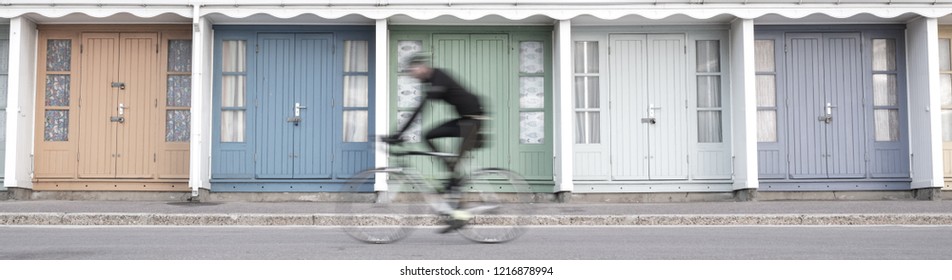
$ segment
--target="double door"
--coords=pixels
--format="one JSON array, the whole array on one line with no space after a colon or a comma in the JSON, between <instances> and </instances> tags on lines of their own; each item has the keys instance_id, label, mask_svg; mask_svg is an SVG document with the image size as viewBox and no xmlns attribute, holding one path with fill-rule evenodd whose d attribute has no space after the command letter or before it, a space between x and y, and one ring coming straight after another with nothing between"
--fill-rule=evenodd
<instances>
[{"instance_id":1,"label":"double door","mask_svg":"<svg viewBox=\"0 0 952 280\"><path fill-rule=\"evenodd\" d=\"M334 62L334 42L332 34L306 34L266 33L258 35L256 62L258 96L254 102L258 110L255 119L255 170L257 178L272 179L302 178L311 179L326 179L332 177L335 164L335 148L338 144L340 126L334 104L339 102L334 93L339 92L336 77L341 76L334 70L339 68Z\"/></svg>"},{"instance_id":2,"label":"double door","mask_svg":"<svg viewBox=\"0 0 952 280\"><path fill-rule=\"evenodd\" d=\"M164 100L161 90L163 86L158 71L160 67L159 39L157 33L82 33L83 48L80 58L81 65L79 86L80 98L78 145L78 172L80 178L153 178L156 168L158 139L161 135L164 119L158 106L160 100Z\"/></svg>"},{"instance_id":3,"label":"double door","mask_svg":"<svg viewBox=\"0 0 952 280\"><path fill-rule=\"evenodd\" d=\"M865 111L863 57L861 50L862 38L860 33L787 33L785 38L787 47L786 58L786 97L788 104L789 134L790 178L810 179L815 178L861 178L866 176L867 122Z\"/></svg>"},{"instance_id":4,"label":"double door","mask_svg":"<svg viewBox=\"0 0 952 280\"><path fill-rule=\"evenodd\" d=\"M611 34L610 39L610 119L612 180L673 180L688 179L688 141L686 87L686 61L685 36L681 34Z\"/></svg>"}]
</instances>

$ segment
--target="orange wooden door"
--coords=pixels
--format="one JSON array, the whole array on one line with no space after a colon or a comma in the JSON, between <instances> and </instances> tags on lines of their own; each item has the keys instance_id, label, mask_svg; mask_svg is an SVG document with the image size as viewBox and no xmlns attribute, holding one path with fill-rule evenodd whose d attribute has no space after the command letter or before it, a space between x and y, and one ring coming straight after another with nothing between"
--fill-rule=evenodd
<instances>
[{"instance_id":1,"label":"orange wooden door","mask_svg":"<svg viewBox=\"0 0 952 280\"><path fill-rule=\"evenodd\" d=\"M81 38L70 32L49 32L41 34L38 44L38 49L47 51L38 57L37 94L35 132L35 150L34 175L38 178L75 178L77 162L75 145L79 135L77 128L70 129L70 122L75 123L79 117L77 108L78 100L79 81L77 76L80 57L76 54L80 48Z\"/></svg>"},{"instance_id":2,"label":"orange wooden door","mask_svg":"<svg viewBox=\"0 0 952 280\"><path fill-rule=\"evenodd\" d=\"M78 145L78 168L80 178L114 178L116 173L116 130L118 122L112 121L112 118L117 116L117 96L119 88L111 86L113 82L118 82L119 71L120 37L118 33L85 33L82 35L83 49L81 54L80 85L79 136Z\"/></svg>"},{"instance_id":3,"label":"orange wooden door","mask_svg":"<svg viewBox=\"0 0 952 280\"><path fill-rule=\"evenodd\" d=\"M161 124L157 117L158 113L158 102L160 97L159 68L158 35L154 33L121 33L120 38L120 48L118 80L126 86L118 91L118 99L115 105L117 109L122 111L123 122L116 123L116 166L115 173L117 178L152 178L155 172L154 165L155 161L156 141L159 135Z\"/></svg>"}]
</instances>

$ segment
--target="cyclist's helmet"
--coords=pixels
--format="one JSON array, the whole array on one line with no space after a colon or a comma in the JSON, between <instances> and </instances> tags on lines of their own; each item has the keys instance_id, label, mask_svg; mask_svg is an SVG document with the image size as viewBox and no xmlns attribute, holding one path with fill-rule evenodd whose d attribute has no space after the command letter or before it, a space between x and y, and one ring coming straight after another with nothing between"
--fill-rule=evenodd
<instances>
[{"instance_id":1,"label":"cyclist's helmet","mask_svg":"<svg viewBox=\"0 0 952 280\"><path fill-rule=\"evenodd\" d=\"M417 52L411 56L407 59L406 64L408 66L412 66L418 64L420 64L429 65L431 58L430 54L425 52Z\"/></svg>"}]
</instances>

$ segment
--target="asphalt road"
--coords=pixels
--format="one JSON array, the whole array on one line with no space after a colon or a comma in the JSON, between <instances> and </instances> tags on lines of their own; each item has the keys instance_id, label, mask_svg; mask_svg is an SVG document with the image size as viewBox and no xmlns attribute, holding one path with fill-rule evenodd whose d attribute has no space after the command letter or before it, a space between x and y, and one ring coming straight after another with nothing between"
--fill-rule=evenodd
<instances>
[{"instance_id":1,"label":"asphalt road","mask_svg":"<svg viewBox=\"0 0 952 280\"><path fill-rule=\"evenodd\" d=\"M563 259L703 259L952 259L952 226L750 227L536 227L517 240L504 244L479 244L471 242L456 234L438 235L435 228L421 228L406 239L394 244L377 245L360 243L351 239L339 229L324 227L127 227L1 226L0 234L0 259L340 259L344 260L367 259Z\"/></svg>"}]
</instances>

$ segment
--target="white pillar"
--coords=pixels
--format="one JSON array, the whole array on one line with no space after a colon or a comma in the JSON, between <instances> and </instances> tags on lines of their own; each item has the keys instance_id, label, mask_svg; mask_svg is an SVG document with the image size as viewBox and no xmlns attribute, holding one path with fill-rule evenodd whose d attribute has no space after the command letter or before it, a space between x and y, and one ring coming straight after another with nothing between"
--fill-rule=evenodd
<instances>
[{"instance_id":1,"label":"white pillar","mask_svg":"<svg viewBox=\"0 0 952 280\"><path fill-rule=\"evenodd\" d=\"M556 192L570 192L574 190L574 181L573 126L572 118L574 114L572 104L573 97L572 74L572 51L571 20L560 20L556 26L555 49L555 72L554 101L555 111L554 139L555 171Z\"/></svg>"},{"instance_id":2,"label":"white pillar","mask_svg":"<svg viewBox=\"0 0 952 280\"><path fill-rule=\"evenodd\" d=\"M938 26L936 18L922 18L911 21L907 26L907 55L909 111L909 118L912 189L926 188L938 188L943 185L942 150L940 107L940 92L938 52Z\"/></svg>"},{"instance_id":3,"label":"white pillar","mask_svg":"<svg viewBox=\"0 0 952 280\"><path fill-rule=\"evenodd\" d=\"M389 62L388 51L389 47L388 28L388 19L376 19L375 40L375 77L376 81L375 86L375 135L380 136L389 134L389 118L390 114L389 105L389 75L388 70ZM388 155L383 149L375 149L375 167L382 167L388 166ZM387 190L387 178L384 176L375 176L374 191L383 191ZM378 141L374 146L381 145Z\"/></svg>"},{"instance_id":4,"label":"white pillar","mask_svg":"<svg viewBox=\"0 0 952 280\"><path fill-rule=\"evenodd\" d=\"M207 18L201 17L199 5L194 5L193 10L193 33L192 72L191 121L189 185L193 196L197 196L200 188L210 189L209 183L211 166L210 162L211 148L212 90L212 67L213 41L211 23Z\"/></svg>"},{"instance_id":5,"label":"white pillar","mask_svg":"<svg viewBox=\"0 0 952 280\"><path fill-rule=\"evenodd\" d=\"M733 190L752 189L757 189L759 183L757 149L757 128L756 83L754 38L754 21L750 19L739 19L732 21L730 34L731 46L731 62L732 96L733 158L734 181Z\"/></svg>"},{"instance_id":6,"label":"white pillar","mask_svg":"<svg viewBox=\"0 0 952 280\"><path fill-rule=\"evenodd\" d=\"M10 22L10 41L7 114L7 124L6 129L7 135L4 180L4 187L32 188L32 158L33 144L35 76L37 32L35 23L23 17L15 17Z\"/></svg>"}]
</instances>

